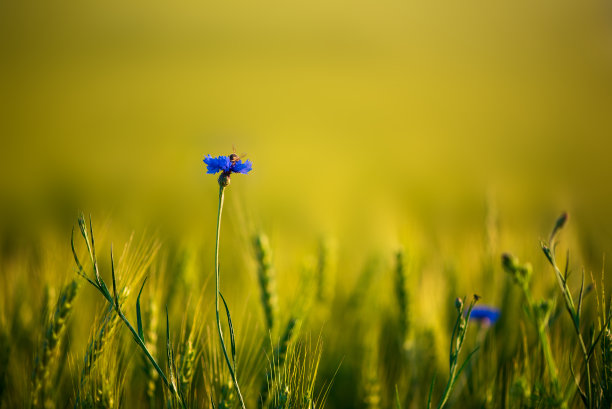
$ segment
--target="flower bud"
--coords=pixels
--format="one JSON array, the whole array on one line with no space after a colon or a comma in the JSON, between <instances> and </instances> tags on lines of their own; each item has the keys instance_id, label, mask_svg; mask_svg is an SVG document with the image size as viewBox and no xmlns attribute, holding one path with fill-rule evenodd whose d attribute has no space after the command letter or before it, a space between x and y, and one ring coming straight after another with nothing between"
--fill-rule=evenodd
<instances>
[{"instance_id":1,"label":"flower bud","mask_svg":"<svg viewBox=\"0 0 612 409\"><path fill-rule=\"evenodd\" d=\"M227 187L230 183L230 174L225 172L224 172L219 176L218 181L219 185L222 187Z\"/></svg>"},{"instance_id":2,"label":"flower bud","mask_svg":"<svg viewBox=\"0 0 612 409\"><path fill-rule=\"evenodd\" d=\"M462 312L461 311L463 307L463 300L459 297L457 297L455 301L455 306L458 312Z\"/></svg>"},{"instance_id":3,"label":"flower bud","mask_svg":"<svg viewBox=\"0 0 612 409\"><path fill-rule=\"evenodd\" d=\"M567 221L569 216L567 212L564 212L557 220L551 234L551 239L555 236L558 231L563 228Z\"/></svg>"},{"instance_id":4,"label":"flower bud","mask_svg":"<svg viewBox=\"0 0 612 409\"><path fill-rule=\"evenodd\" d=\"M519 263L517 258L512 255L508 253L504 253L503 255L502 253L502 265L506 272L513 274L516 272L519 267Z\"/></svg>"}]
</instances>

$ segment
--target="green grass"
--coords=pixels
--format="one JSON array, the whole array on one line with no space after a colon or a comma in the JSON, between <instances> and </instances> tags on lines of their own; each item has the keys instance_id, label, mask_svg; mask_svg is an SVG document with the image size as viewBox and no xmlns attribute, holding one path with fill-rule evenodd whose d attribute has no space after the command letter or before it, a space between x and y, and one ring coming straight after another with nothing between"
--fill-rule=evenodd
<instances>
[{"instance_id":1,"label":"green grass","mask_svg":"<svg viewBox=\"0 0 612 409\"><path fill-rule=\"evenodd\" d=\"M426 256L413 251L390 249L366 260L360 272L344 270L333 240L325 238L309 246L318 256L296 260L294 272L279 272L272 249L282 250L282 243L275 243L262 232L244 234L243 248L222 247L221 264L237 256L250 275L241 275L223 268L220 292L224 293L221 326L231 369L220 344L214 317L213 265L202 265L188 254L212 251L194 244L162 243L148 235L130 235L117 262L113 259L110 228L94 240L95 225L79 216L71 248L70 240L54 238L53 248L63 248L64 256L33 263L25 249L4 260L0 342L0 407L158 408L171 407L237 408L241 405L234 380L239 382L246 408L340 408L547 407L606 408L612 401L612 364L611 305L603 274L587 273L570 255L561 237L568 218L564 213L554 224L551 235L541 242L542 254L530 253L523 246L508 250L535 256L530 265L486 242L477 258L480 270L462 275L469 267L458 262L434 274L426 266ZM492 326L468 319L475 303L499 305L502 318ZM43 281L34 281L23 270L46 267ZM457 291L470 291L468 283L477 283L479 296L457 298ZM532 238L515 237L515 244Z\"/></svg>"}]
</instances>

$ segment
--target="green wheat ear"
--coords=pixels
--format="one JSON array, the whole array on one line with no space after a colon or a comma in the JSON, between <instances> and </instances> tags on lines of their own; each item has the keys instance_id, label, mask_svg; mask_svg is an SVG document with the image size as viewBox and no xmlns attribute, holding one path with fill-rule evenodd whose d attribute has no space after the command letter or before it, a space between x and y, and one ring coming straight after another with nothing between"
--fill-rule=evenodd
<instances>
[{"instance_id":1,"label":"green wheat ear","mask_svg":"<svg viewBox=\"0 0 612 409\"><path fill-rule=\"evenodd\" d=\"M77 400L75 408L89 409L90 408L110 408L117 407L122 393L121 389L125 384L125 379L127 367L123 363L125 359L124 354L125 350L120 337L113 337L108 338L97 365L93 368L87 376L86 380L79 385Z\"/></svg>"},{"instance_id":2,"label":"green wheat ear","mask_svg":"<svg viewBox=\"0 0 612 409\"><path fill-rule=\"evenodd\" d=\"M398 303L400 336L403 347L406 347L410 337L410 312L409 310L410 296L407 283L407 277L405 261L405 253L403 250L399 250L396 254L395 279L395 291Z\"/></svg>"},{"instance_id":3,"label":"green wheat ear","mask_svg":"<svg viewBox=\"0 0 612 409\"><path fill-rule=\"evenodd\" d=\"M103 353L105 348L113 337L120 321L119 317L114 311L112 306L106 308L106 310L99 323L87 346L84 361L84 365L81 374L81 385L83 385L92 371L96 366L99 358ZM123 305L128 292L125 288L120 297L120 303Z\"/></svg>"},{"instance_id":4,"label":"green wheat ear","mask_svg":"<svg viewBox=\"0 0 612 409\"><path fill-rule=\"evenodd\" d=\"M190 388L193 377L195 373L195 365L197 356L197 352L192 341L189 337L181 345L179 353L178 370L180 386L183 392L187 392Z\"/></svg>"},{"instance_id":5,"label":"green wheat ear","mask_svg":"<svg viewBox=\"0 0 612 409\"><path fill-rule=\"evenodd\" d=\"M274 396L270 396L272 392L277 390L279 386L277 381L285 364L288 353L299 329L301 322L299 319L292 317L288 321L278 344L275 349L271 360L270 367L266 373L266 381L262 386L259 399L258 400L260 409L266 407L271 404L270 399Z\"/></svg>"},{"instance_id":6,"label":"green wheat ear","mask_svg":"<svg viewBox=\"0 0 612 409\"><path fill-rule=\"evenodd\" d=\"M257 272L261 293L261 299L268 329L271 333L276 323L278 310L278 299L276 289L275 275L272 260L271 252L268 238L264 233L259 233L253 240L254 247L257 264Z\"/></svg>"},{"instance_id":7,"label":"green wheat ear","mask_svg":"<svg viewBox=\"0 0 612 409\"><path fill-rule=\"evenodd\" d=\"M32 408L40 407L52 403L52 399L48 395L51 391L50 379L54 366L54 362L57 358L58 348L66 328L66 322L71 314L73 307L73 302L78 292L79 286L77 280L73 280L64 287L61 292L52 318L46 330L41 348L35 359L35 366L32 381L33 387L31 397Z\"/></svg>"},{"instance_id":8,"label":"green wheat ear","mask_svg":"<svg viewBox=\"0 0 612 409\"><path fill-rule=\"evenodd\" d=\"M144 312L143 317L144 334L146 341L146 345L151 354L155 356L157 352L157 344L158 336L157 332L158 326L158 320L157 315L158 313L157 304L154 297L150 297ZM156 400L156 392L159 375L152 364L145 355L142 355L142 364L141 366L145 374L146 386L146 394L149 401L149 407L154 409Z\"/></svg>"},{"instance_id":9,"label":"green wheat ear","mask_svg":"<svg viewBox=\"0 0 612 409\"><path fill-rule=\"evenodd\" d=\"M373 330L366 335L366 341L364 347L364 358L362 362L361 387L363 396L362 401L367 409L379 409L382 407L381 386L381 381L379 373L380 359L378 351L378 331Z\"/></svg>"}]
</instances>

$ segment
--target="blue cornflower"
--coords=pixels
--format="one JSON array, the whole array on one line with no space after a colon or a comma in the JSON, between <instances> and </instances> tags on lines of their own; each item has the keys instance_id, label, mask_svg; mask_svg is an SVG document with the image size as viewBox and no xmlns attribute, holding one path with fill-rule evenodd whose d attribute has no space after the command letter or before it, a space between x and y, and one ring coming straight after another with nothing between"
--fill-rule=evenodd
<instances>
[{"instance_id":1,"label":"blue cornflower","mask_svg":"<svg viewBox=\"0 0 612 409\"><path fill-rule=\"evenodd\" d=\"M233 160L229 158L233 155L227 156L223 155L215 158L208 154L203 160L207 167L207 174L214 174L221 172L228 174L235 173L247 174L248 172L252 170L252 164L250 160L247 160L243 163L241 159Z\"/></svg>"},{"instance_id":2,"label":"blue cornflower","mask_svg":"<svg viewBox=\"0 0 612 409\"><path fill-rule=\"evenodd\" d=\"M470 315L470 319L473 320L478 321L486 325L490 325L494 324L499 318L501 314L500 310L496 308L491 306L482 305L480 306L474 306L472 310Z\"/></svg>"},{"instance_id":3,"label":"blue cornflower","mask_svg":"<svg viewBox=\"0 0 612 409\"><path fill-rule=\"evenodd\" d=\"M231 173L237 173L246 174L252 170L252 164L250 160L247 160L243 163L235 153L228 156L222 155L215 158L210 155L206 156L203 161L207 166L207 174L214 174L221 172L219 179L219 184L223 187L229 185Z\"/></svg>"}]
</instances>

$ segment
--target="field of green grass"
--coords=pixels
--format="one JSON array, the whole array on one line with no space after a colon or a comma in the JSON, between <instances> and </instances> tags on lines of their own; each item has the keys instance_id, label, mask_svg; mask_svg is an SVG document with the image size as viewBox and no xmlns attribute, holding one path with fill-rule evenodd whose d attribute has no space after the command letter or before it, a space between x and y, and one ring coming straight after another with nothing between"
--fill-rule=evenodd
<instances>
[{"instance_id":1,"label":"field of green grass","mask_svg":"<svg viewBox=\"0 0 612 409\"><path fill-rule=\"evenodd\" d=\"M38 245L5 252L2 262L1 400L3 407L241 407L229 368L234 374L246 407L296 408L345 407L609 407L612 397L612 336L610 330L610 302L602 269L587 271L579 264L583 246L565 232L568 214L549 219L550 229L525 240L510 231L501 231L501 218L490 205L480 227L452 240L465 242L457 256L443 255L442 244L412 241L412 245L370 253L356 270L345 258L342 241L325 236L307 246L310 250L281 268L277 263L277 254L283 251L283 242L240 223L221 229L220 288L225 297L219 313L228 356L224 357L215 322L215 265L210 244L166 242L156 233L138 232L126 235L111 222L76 216L71 237L45 236ZM233 175L233 184L246 183L249 176ZM228 201L235 200L232 184L224 190ZM499 243L508 243L515 256L501 251ZM536 251L537 237L542 237L540 252ZM237 212L229 210L225 217L234 218ZM212 183L217 184L216 176L205 175Z\"/></svg>"},{"instance_id":2,"label":"field of green grass","mask_svg":"<svg viewBox=\"0 0 612 409\"><path fill-rule=\"evenodd\" d=\"M612 288L607 259L612 248L612 120L612 26L608 1L575 2L570 0L464 1L260 1L256 2L74 1L35 3L11 0L0 2L0 408L443 408L612 408ZM252 162L252 172L231 175L220 214L218 175L206 174L205 155L231 155L234 144L237 154Z\"/></svg>"},{"instance_id":3,"label":"field of green grass","mask_svg":"<svg viewBox=\"0 0 612 409\"><path fill-rule=\"evenodd\" d=\"M501 227L503 219L490 204L478 229L455 233L451 247L429 238L359 256L360 267L345 260L350 251L340 240L324 236L309 244L302 255L280 267L283 241L235 222L220 231L220 315L214 315L216 293L214 243L166 242L158 233L138 232L127 234L108 221L76 215L71 237L46 235L39 244L5 251L2 261L2 332L0 336L1 407L205 407L328 408L357 407L610 407L612 396L612 345L610 292L602 267L586 270L581 261L585 248L577 239L567 214L548 218L550 228L526 239L515 234L512 226ZM228 202L235 200L233 184L246 183L249 176L235 175L223 194ZM224 335L225 355L218 335L217 319ZM214 241L215 230L211 222L208 237ZM228 210L224 217L234 219L237 211ZM217 185L217 176L203 175Z\"/></svg>"}]
</instances>

